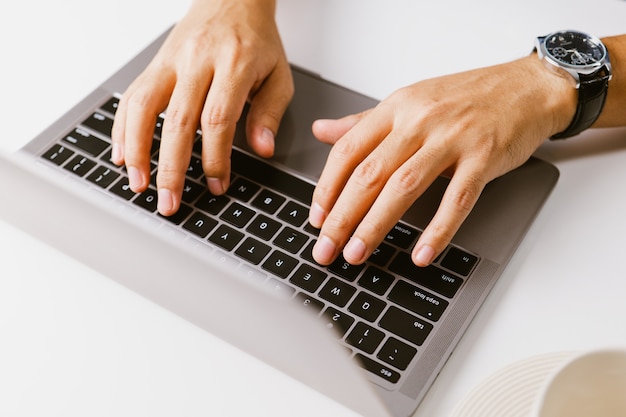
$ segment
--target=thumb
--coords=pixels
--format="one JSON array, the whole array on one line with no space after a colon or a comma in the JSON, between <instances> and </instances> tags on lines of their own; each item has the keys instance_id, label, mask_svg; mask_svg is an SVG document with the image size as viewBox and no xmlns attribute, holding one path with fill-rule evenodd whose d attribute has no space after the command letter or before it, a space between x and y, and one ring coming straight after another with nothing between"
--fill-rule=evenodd
<instances>
[{"instance_id":1,"label":"thumb","mask_svg":"<svg viewBox=\"0 0 626 417\"><path fill-rule=\"evenodd\" d=\"M318 119L313 123L312 128L313 133L318 140L324 143L333 145L336 142L359 122L364 117L368 114L370 110L366 110L366 111L359 113L346 116L339 119Z\"/></svg>"}]
</instances>

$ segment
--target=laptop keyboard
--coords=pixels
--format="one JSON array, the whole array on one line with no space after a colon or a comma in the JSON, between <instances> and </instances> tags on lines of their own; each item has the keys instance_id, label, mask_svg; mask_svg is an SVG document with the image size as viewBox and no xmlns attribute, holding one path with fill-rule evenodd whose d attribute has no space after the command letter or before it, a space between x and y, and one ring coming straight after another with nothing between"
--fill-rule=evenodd
<instances>
[{"instance_id":1,"label":"laptop keyboard","mask_svg":"<svg viewBox=\"0 0 626 417\"><path fill-rule=\"evenodd\" d=\"M351 265L340 257L331 266L321 266L314 261L311 251L319 232L307 222L314 185L273 167L235 148L232 153L232 182L226 195L214 196L205 188L200 156L202 139L197 135L193 154L187 174L180 211L172 216L164 217L157 213L156 172L162 123L161 117L156 125L152 150L152 170L151 185L147 191L137 194L130 190L125 169L111 163L111 131L118 98L113 97L41 155L43 159L87 181L93 185L177 228L191 238L234 255L253 276L265 280L265 284L291 296L293 300L314 311L328 328L334 329L337 339L352 351L362 367L391 384L397 384L436 331L450 304L479 261L478 256L451 244L430 267L418 268L411 262L410 251L421 231L400 221L367 261L361 265Z\"/></svg>"}]
</instances>

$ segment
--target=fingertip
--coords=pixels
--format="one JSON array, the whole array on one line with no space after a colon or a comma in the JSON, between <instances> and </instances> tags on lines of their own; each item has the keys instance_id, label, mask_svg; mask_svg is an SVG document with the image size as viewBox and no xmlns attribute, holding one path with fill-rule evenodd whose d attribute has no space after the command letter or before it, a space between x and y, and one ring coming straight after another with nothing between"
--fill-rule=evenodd
<instances>
[{"instance_id":1,"label":"fingertip","mask_svg":"<svg viewBox=\"0 0 626 417\"><path fill-rule=\"evenodd\" d=\"M275 135L273 131L268 127L264 127L255 132L249 140L249 144L258 155L264 158L269 158L274 155L275 145Z\"/></svg>"},{"instance_id":2,"label":"fingertip","mask_svg":"<svg viewBox=\"0 0 626 417\"><path fill-rule=\"evenodd\" d=\"M211 194L215 195L215 196L224 194L228 188L228 184L227 184L223 181L221 179L212 177L208 177L207 179L206 177L207 186Z\"/></svg>"},{"instance_id":3,"label":"fingertip","mask_svg":"<svg viewBox=\"0 0 626 417\"><path fill-rule=\"evenodd\" d=\"M309 221L312 226L318 229L321 228L327 216L326 211L316 202L312 202L309 213Z\"/></svg>"},{"instance_id":4,"label":"fingertip","mask_svg":"<svg viewBox=\"0 0 626 417\"><path fill-rule=\"evenodd\" d=\"M328 236L322 235L318 240L313 248L312 253L313 257L318 264L324 265L328 265L334 261L337 256L338 246Z\"/></svg>"},{"instance_id":5,"label":"fingertip","mask_svg":"<svg viewBox=\"0 0 626 417\"><path fill-rule=\"evenodd\" d=\"M124 164L124 156L123 147L116 141L112 143L111 154L111 162L112 162L116 165L120 166Z\"/></svg>"},{"instance_id":6,"label":"fingertip","mask_svg":"<svg viewBox=\"0 0 626 417\"><path fill-rule=\"evenodd\" d=\"M436 253L433 247L427 244L422 244L424 245L417 246L413 254L413 261L415 265L421 267L425 267L429 265L433 262Z\"/></svg>"}]
</instances>

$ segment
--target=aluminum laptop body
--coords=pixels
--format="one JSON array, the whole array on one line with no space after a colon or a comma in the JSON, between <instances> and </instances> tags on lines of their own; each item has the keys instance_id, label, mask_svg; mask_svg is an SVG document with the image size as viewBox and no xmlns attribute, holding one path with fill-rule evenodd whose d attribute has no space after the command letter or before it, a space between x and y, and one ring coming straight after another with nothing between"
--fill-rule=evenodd
<instances>
[{"instance_id":1,"label":"aluminum laptop body","mask_svg":"<svg viewBox=\"0 0 626 417\"><path fill-rule=\"evenodd\" d=\"M369 301L358 305L363 311L377 291L373 286L366 286L361 275L352 280L358 291L347 304L340 306L324 301L323 313L309 314L292 300L300 297L311 303L324 289L309 292L292 283L292 278L275 276L262 265L243 261L235 248L229 251L211 244L210 239L186 235L183 221L177 225L102 189L85 178L95 175L95 170L78 177L67 165L59 167L45 158L56 144L73 151L75 159L82 151L63 140L124 90L147 65L168 33L164 34L11 158L0 158L2 201L11 200L0 215L166 308L297 378L364 415L410 416L419 404L503 270L558 179L558 171L552 164L533 158L519 168L490 183L456 236L448 252L461 250L463 260L471 259L471 267L461 275L450 272L442 259L437 261L436 284L412 279L413 269L405 275L393 275L390 287L381 293L383 304L393 298L404 300L402 305L381 307L380 317L416 317L413 323L416 332L432 328L421 340L385 335L374 351L361 350L360 342L386 325L366 317L366 311L354 312L357 297L364 296ZM312 187L322 170L329 148L312 137L310 125L314 119L339 117L372 107L377 101L334 84L298 68L293 68L296 91L277 135L275 156L267 163L295 177L298 183ZM404 216L398 232L424 229L437 208L448 181L440 177ZM332 324L328 311L337 316L355 316L340 337L325 329L318 332L314 323ZM237 132L235 153L253 170L262 166L246 147L241 128ZM406 347L412 354L404 366L394 366L394 346ZM331 289L331 299L346 281L340 272L324 271L338 285ZM264 185L274 171L263 168L262 175L250 179ZM438 316L418 312L426 298ZM70 236L59 232L61 224L77 223ZM228 317L218 314L219 308L235 308L240 312ZM353 337L360 325L367 329L358 341ZM387 263L402 267L398 256ZM107 167L99 156L96 161L103 171ZM295 227L299 234L305 234L306 225ZM47 208L43 216L35 215L44 204ZM81 129L91 135L100 136L88 127ZM14 200L16 189L26 198ZM422 300L406 300L409 292ZM295 323L294 317L302 318L302 324ZM301 260L301 254L289 256ZM89 239L93 233L101 238Z\"/></svg>"}]
</instances>

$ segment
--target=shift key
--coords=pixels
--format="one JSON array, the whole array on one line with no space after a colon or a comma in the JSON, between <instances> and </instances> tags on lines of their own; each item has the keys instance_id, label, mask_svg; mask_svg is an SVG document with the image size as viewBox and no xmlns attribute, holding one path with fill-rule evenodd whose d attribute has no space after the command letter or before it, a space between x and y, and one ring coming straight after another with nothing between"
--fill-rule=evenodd
<instances>
[{"instance_id":1,"label":"shift key","mask_svg":"<svg viewBox=\"0 0 626 417\"><path fill-rule=\"evenodd\" d=\"M391 263L389 267L391 271L427 288L447 297L452 298L463 283L463 279L458 277L432 265L425 267L418 267L412 261L409 253L404 252L400 252Z\"/></svg>"}]
</instances>

